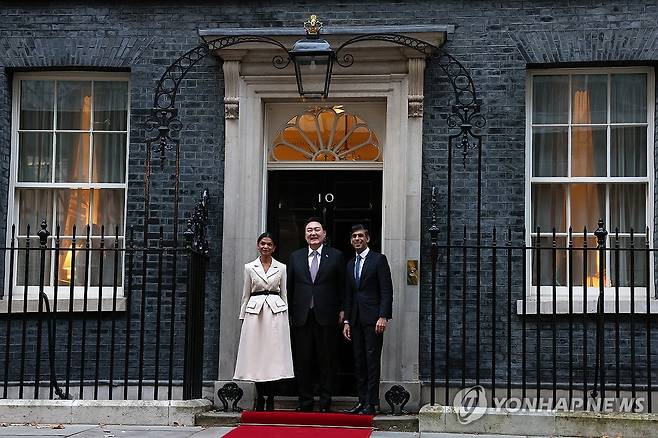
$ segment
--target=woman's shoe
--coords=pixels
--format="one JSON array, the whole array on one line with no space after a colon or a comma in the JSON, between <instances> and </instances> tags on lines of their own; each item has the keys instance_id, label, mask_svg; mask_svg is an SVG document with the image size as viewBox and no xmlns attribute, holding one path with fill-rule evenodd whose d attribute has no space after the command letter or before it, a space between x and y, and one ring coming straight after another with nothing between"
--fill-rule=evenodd
<instances>
[{"instance_id":1,"label":"woman's shoe","mask_svg":"<svg viewBox=\"0 0 658 438\"><path fill-rule=\"evenodd\" d=\"M255 410L256 411L264 411L265 405L265 399L264 397L259 395L256 399Z\"/></svg>"},{"instance_id":2,"label":"woman's shoe","mask_svg":"<svg viewBox=\"0 0 658 438\"><path fill-rule=\"evenodd\" d=\"M274 411L274 396L268 396L266 401L265 408L266 411Z\"/></svg>"}]
</instances>

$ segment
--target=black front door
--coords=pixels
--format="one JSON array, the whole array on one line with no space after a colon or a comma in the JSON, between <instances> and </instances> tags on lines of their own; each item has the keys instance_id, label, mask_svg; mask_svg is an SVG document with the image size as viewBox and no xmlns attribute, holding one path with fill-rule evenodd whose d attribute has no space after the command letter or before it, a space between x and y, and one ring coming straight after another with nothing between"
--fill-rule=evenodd
<instances>
[{"instance_id":1,"label":"black front door","mask_svg":"<svg viewBox=\"0 0 658 438\"><path fill-rule=\"evenodd\" d=\"M349 240L351 226L358 223L364 224L371 232L370 248L381 251L382 195L382 172L358 170L350 171L269 171L268 178L267 229L275 236L277 247L274 257L285 263L293 251L306 245L304 234L305 221L312 216L317 216L323 219L327 233L327 244L344 252L346 262L354 255ZM343 340L341 336L339 351L339 366L337 382L336 395L355 395L356 391L354 378L351 345ZM337 336L341 335L338 327Z\"/></svg>"}]
</instances>

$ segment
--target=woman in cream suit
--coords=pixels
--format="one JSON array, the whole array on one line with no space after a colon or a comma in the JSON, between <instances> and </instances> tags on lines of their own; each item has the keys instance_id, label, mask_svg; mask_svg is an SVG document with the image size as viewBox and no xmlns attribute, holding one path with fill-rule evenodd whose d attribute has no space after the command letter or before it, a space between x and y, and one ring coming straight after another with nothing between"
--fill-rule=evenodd
<instances>
[{"instance_id":1,"label":"woman in cream suit","mask_svg":"<svg viewBox=\"0 0 658 438\"><path fill-rule=\"evenodd\" d=\"M286 266L272 257L275 246L271 233L262 233L257 240L258 258L244 266L244 284L239 318L243 321L238 350L234 379L238 380L255 381L257 392L256 410L274 410L273 386L275 381L294 377L291 347L286 287Z\"/></svg>"}]
</instances>

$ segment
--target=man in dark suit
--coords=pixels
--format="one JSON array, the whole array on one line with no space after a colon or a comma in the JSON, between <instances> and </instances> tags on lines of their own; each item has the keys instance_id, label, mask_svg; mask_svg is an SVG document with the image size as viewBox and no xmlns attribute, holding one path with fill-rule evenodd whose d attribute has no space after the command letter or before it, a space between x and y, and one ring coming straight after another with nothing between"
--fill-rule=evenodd
<instances>
[{"instance_id":1,"label":"man in dark suit","mask_svg":"<svg viewBox=\"0 0 658 438\"><path fill-rule=\"evenodd\" d=\"M359 224L352 227L350 241L357 254L347 263L346 274L346 293L344 301L345 316L343 334L348 341L352 341L353 345L359 404L345 412L374 415L379 404L379 390L383 336L388 321L392 316L392 304L393 292L390 268L386 256L369 249L370 236L364 225Z\"/></svg>"},{"instance_id":2,"label":"man in dark suit","mask_svg":"<svg viewBox=\"0 0 658 438\"><path fill-rule=\"evenodd\" d=\"M308 219L305 225L305 238L308 246L291 253L287 268L287 287L293 338L295 373L298 384L300 411L313 411L313 377L319 374L320 412L329 412L331 402L338 336L338 327L343 321L342 303L345 283L345 264L342 252L324 244L326 232L320 218L313 217Z\"/></svg>"}]
</instances>

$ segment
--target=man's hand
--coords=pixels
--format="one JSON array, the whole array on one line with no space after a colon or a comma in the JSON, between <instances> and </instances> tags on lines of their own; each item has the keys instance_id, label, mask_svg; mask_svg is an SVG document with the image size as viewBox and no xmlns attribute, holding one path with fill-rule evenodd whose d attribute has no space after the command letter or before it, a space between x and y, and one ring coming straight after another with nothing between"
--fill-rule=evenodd
<instances>
[{"instance_id":1,"label":"man's hand","mask_svg":"<svg viewBox=\"0 0 658 438\"><path fill-rule=\"evenodd\" d=\"M348 324L344 324L343 329L343 334L344 338L348 341L351 341L351 332L350 325Z\"/></svg>"},{"instance_id":2,"label":"man's hand","mask_svg":"<svg viewBox=\"0 0 658 438\"><path fill-rule=\"evenodd\" d=\"M340 311L338 317L338 325L341 325L343 322L345 318L345 313L344 311Z\"/></svg>"},{"instance_id":3,"label":"man's hand","mask_svg":"<svg viewBox=\"0 0 658 438\"><path fill-rule=\"evenodd\" d=\"M377 321L375 327L375 331L377 335L383 334L384 331L387 324L387 322L386 318L380 317Z\"/></svg>"}]
</instances>

